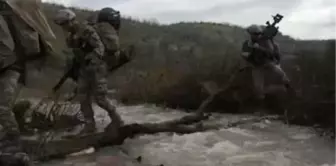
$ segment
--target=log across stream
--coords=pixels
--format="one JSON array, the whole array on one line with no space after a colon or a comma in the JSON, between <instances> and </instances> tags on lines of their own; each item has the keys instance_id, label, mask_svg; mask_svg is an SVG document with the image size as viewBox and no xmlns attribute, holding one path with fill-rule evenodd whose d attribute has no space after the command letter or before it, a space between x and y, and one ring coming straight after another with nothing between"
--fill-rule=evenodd
<instances>
[{"instance_id":1,"label":"log across stream","mask_svg":"<svg viewBox=\"0 0 336 166\"><path fill-rule=\"evenodd\" d=\"M208 118L208 116L203 114L197 114L193 115L188 115L181 118L159 123L134 123L123 126L117 130L111 127L106 127L106 131L88 135L82 136L76 136L69 138L63 136L65 135L61 132L57 134L56 132L45 132L43 136L37 137L39 136L22 137L22 142L26 152L27 152L36 159L44 159L56 157L62 157L69 154L80 151L87 148L92 147L97 148L107 146L119 145L123 143L125 139L134 137L141 134L153 134L163 132L172 132L181 134L185 134L202 131L209 129L198 125L194 126L186 126L191 124Z\"/></svg>"},{"instance_id":2,"label":"log across stream","mask_svg":"<svg viewBox=\"0 0 336 166\"><path fill-rule=\"evenodd\" d=\"M39 165L44 166L56 166L82 165L95 163L99 165L101 158L107 157L116 157L127 165L141 165L156 166L162 164L166 166L183 166L187 165L200 166L212 166L234 164L245 166L256 165L267 165L271 166L275 165L302 166L306 165L319 166L327 166L335 163L334 154L334 142L317 136L310 128L295 126L288 126L277 120L272 120L272 116L267 118L245 115L214 114L210 116L206 114L191 114L176 110L162 108L151 105L140 105L136 106L119 106L118 111L127 124L120 131L117 137L112 129L107 132L81 138L61 139L57 133L49 138L53 138L45 144L41 145L41 141L36 141L36 138L23 137L23 142L28 152L35 156L35 159L51 159L48 157L59 157L91 147L96 147L96 153L74 157L67 157L61 159L41 162ZM101 129L105 128L109 121L104 111L95 106L95 117L98 125ZM141 155L143 159L142 163L138 163L135 159ZM186 116L187 118L179 119ZM35 151L39 148L39 152Z\"/></svg>"}]
</instances>

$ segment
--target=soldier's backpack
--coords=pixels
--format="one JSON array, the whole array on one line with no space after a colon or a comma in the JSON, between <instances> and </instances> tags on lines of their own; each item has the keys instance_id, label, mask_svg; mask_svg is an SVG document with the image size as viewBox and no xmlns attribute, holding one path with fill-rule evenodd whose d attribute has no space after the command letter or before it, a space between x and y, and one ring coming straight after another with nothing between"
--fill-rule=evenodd
<instances>
[{"instance_id":1,"label":"soldier's backpack","mask_svg":"<svg viewBox=\"0 0 336 166\"><path fill-rule=\"evenodd\" d=\"M107 64L109 72L119 67L124 64L130 60L133 54L133 48L135 48L131 46L130 48L122 50L120 48L119 38L118 33L120 26L120 15L119 11L117 11L111 8L102 8L98 14L97 22L94 26L103 43L105 47L105 52L104 59Z\"/></svg>"}]
</instances>

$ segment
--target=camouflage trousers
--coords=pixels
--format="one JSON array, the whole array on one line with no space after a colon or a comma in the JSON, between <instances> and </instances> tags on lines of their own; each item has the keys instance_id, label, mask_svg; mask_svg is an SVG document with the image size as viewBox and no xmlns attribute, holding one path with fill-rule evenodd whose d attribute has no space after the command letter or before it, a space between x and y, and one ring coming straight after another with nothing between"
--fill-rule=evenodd
<instances>
[{"instance_id":1,"label":"camouflage trousers","mask_svg":"<svg viewBox=\"0 0 336 166\"><path fill-rule=\"evenodd\" d=\"M108 76L107 69L105 62L97 58L98 59L92 59L89 63L84 65L80 70L79 78L78 83L78 91L81 108L82 113L87 123L91 124L94 123L94 112L92 106L92 101L95 101L98 106L107 111L109 116L111 119L113 124L120 125L122 122L121 117L117 114L115 106L112 105L108 99L107 94L108 93L107 76Z\"/></svg>"},{"instance_id":2,"label":"camouflage trousers","mask_svg":"<svg viewBox=\"0 0 336 166\"><path fill-rule=\"evenodd\" d=\"M284 85L288 85L290 82L290 81L286 74L278 64L271 62L269 62L261 66L254 67L252 70L252 76L254 89L254 93L258 99L264 99L264 76L266 71L270 71L271 72L278 77L282 79L281 80Z\"/></svg>"},{"instance_id":3,"label":"camouflage trousers","mask_svg":"<svg viewBox=\"0 0 336 166\"><path fill-rule=\"evenodd\" d=\"M0 96L1 94L0 101L0 124L2 128L0 139L0 151L9 153L14 152L21 151L20 143L19 139L20 133L18 125L15 118L14 114L11 109L14 103L15 98L19 88L18 80L20 76L20 73L16 71L10 70L6 71L0 75Z\"/></svg>"}]
</instances>

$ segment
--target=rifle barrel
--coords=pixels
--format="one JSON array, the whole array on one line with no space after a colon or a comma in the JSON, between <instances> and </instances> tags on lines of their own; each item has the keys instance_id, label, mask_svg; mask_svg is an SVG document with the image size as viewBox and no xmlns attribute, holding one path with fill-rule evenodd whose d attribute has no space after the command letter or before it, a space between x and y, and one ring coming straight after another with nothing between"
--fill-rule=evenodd
<instances>
[{"instance_id":1,"label":"rifle barrel","mask_svg":"<svg viewBox=\"0 0 336 166\"><path fill-rule=\"evenodd\" d=\"M59 89L67 79L72 73L73 68L72 68L68 70L66 74L64 74L58 82L53 88L53 90L54 92L58 90L59 90Z\"/></svg>"}]
</instances>

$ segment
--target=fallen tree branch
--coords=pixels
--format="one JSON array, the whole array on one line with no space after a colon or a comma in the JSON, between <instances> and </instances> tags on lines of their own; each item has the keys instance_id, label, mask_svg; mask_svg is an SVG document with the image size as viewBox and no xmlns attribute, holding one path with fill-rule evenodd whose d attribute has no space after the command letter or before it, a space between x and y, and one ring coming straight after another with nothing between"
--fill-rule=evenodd
<instances>
[{"instance_id":1,"label":"fallen tree branch","mask_svg":"<svg viewBox=\"0 0 336 166\"><path fill-rule=\"evenodd\" d=\"M202 113L206 112L207 107L211 104L217 95L218 95L222 94L226 92L231 88L232 88L232 84L233 82L236 78L238 74L247 70L251 68L251 66L244 66L246 67L234 69L233 71L234 71L230 76L226 84L221 88L211 89L211 91L209 87L208 89L206 84L203 84L204 89L208 92L209 96L203 101L196 111L196 113Z\"/></svg>"},{"instance_id":2,"label":"fallen tree branch","mask_svg":"<svg viewBox=\"0 0 336 166\"><path fill-rule=\"evenodd\" d=\"M279 116L272 116L256 117L239 120L234 122L230 122L224 126L221 126L217 124L208 125L204 125L201 123L193 125L186 125L189 123L197 120L194 118L198 118L199 122L209 117L207 116L202 116L188 115L188 116L175 120L158 123L147 123L141 124L135 123L123 126L117 132L112 128L107 128L106 132L79 137L75 137L70 139L56 139L51 141L44 145L44 146L38 154L34 153L34 148L40 143L33 139L22 139L27 152L32 155L34 159L39 160L46 160L52 158L57 158L64 157L69 154L77 152L88 148L93 147L97 148L122 144L127 138L132 138L137 135L148 134L152 134L164 132L171 132L181 134L186 134L206 131L210 130L225 129L238 126L243 124L259 122L266 119L271 120L276 120L280 118ZM185 124L181 123L172 123L175 122L182 122L181 119L187 119L189 120L184 120Z\"/></svg>"},{"instance_id":3,"label":"fallen tree branch","mask_svg":"<svg viewBox=\"0 0 336 166\"><path fill-rule=\"evenodd\" d=\"M94 147L97 148L107 146L119 145L123 143L126 138L132 138L137 135L146 134L153 134L163 132L171 132L183 134L204 131L206 128L201 128L197 126L186 126L191 124L196 123L209 118L209 115L199 113L185 116L181 118L159 123L146 123L140 124L136 123L130 124L123 126L117 130L112 127L107 127L105 132L92 134L93 135L86 135L81 137L65 138L56 138L46 143L40 148L38 153L36 153L36 148L42 144L36 138L28 137L22 137L22 141L25 151L31 155L34 159L39 160L45 160L51 158L57 158L66 156L66 155L86 149L90 147Z\"/></svg>"}]
</instances>

